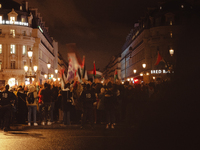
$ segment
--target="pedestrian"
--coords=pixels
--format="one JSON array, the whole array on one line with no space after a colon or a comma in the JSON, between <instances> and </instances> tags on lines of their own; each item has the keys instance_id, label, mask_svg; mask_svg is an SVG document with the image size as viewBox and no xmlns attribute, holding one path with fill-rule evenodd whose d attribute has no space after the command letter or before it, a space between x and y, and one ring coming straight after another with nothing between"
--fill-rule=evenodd
<instances>
[{"instance_id":1,"label":"pedestrian","mask_svg":"<svg viewBox=\"0 0 200 150\"><path fill-rule=\"evenodd\" d=\"M50 89L50 85L48 83L44 83L44 90L43 88L40 94L42 96L43 106L42 104L42 109L44 112L42 117L43 119L41 120L43 120L41 124L44 125L47 123L47 125L51 125L53 121L53 116L51 113L52 106L51 108L52 102L52 94Z\"/></svg>"},{"instance_id":2,"label":"pedestrian","mask_svg":"<svg viewBox=\"0 0 200 150\"><path fill-rule=\"evenodd\" d=\"M27 119L28 109L27 110L26 100L27 94L25 94L23 89L22 86L19 86L17 93L18 100L17 111L18 109L17 117L18 123L22 124L26 124L25 123Z\"/></svg>"},{"instance_id":3,"label":"pedestrian","mask_svg":"<svg viewBox=\"0 0 200 150\"><path fill-rule=\"evenodd\" d=\"M29 85L28 89L27 98L26 96L26 101L28 108L28 126L31 126L31 115L33 115L33 120L34 126L38 126L37 122L36 121L37 109L38 97L36 89L34 85Z\"/></svg>"},{"instance_id":4,"label":"pedestrian","mask_svg":"<svg viewBox=\"0 0 200 150\"><path fill-rule=\"evenodd\" d=\"M9 91L9 85L7 85L6 84L5 89L1 94L0 103L0 118L3 122L2 127L5 132L9 131L10 129L10 122L12 110L12 107L11 102L13 93Z\"/></svg>"},{"instance_id":5,"label":"pedestrian","mask_svg":"<svg viewBox=\"0 0 200 150\"><path fill-rule=\"evenodd\" d=\"M92 130L94 126L93 110L93 103L96 102L96 99L94 91L92 90L90 84L87 84L86 86L86 90L82 92L81 97L80 95L80 100L83 104L83 114L81 124L81 128L84 128L86 122L87 116L89 119Z\"/></svg>"},{"instance_id":6,"label":"pedestrian","mask_svg":"<svg viewBox=\"0 0 200 150\"><path fill-rule=\"evenodd\" d=\"M64 125L71 125L70 118L70 113L72 105L72 101L73 97L72 96L72 92L70 90L70 83L66 83L68 84L65 84L64 89L62 91L62 101L63 113L64 113L63 117L63 121Z\"/></svg>"},{"instance_id":7,"label":"pedestrian","mask_svg":"<svg viewBox=\"0 0 200 150\"><path fill-rule=\"evenodd\" d=\"M105 101L104 101L106 116L106 129L110 128L109 127L110 125L112 129L114 129L115 117L114 119L115 115L114 117L115 110L114 105L114 94L112 88L112 83L110 82L108 82L107 87L105 94Z\"/></svg>"}]
</instances>

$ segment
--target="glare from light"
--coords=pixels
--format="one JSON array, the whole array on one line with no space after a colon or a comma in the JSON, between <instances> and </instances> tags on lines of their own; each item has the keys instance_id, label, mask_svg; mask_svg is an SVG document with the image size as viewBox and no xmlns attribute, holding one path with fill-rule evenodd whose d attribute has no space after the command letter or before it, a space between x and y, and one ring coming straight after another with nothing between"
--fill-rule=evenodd
<instances>
[{"instance_id":1,"label":"glare from light","mask_svg":"<svg viewBox=\"0 0 200 150\"><path fill-rule=\"evenodd\" d=\"M146 64L145 63L141 65L143 66L141 67L146 68Z\"/></svg>"},{"instance_id":2,"label":"glare from light","mask_svg":"<svg viewBox=\"0 0 200 150\"><path fill-rule=\"evenodd\" d=\"M36 66L33 67L34 71L35 72L36 72L38 67Z\"/></svg>"},{"instance_id":3,"label":"glare from light","mask_svg":"<svg viewBox=\"0 0 200 150\"><path fill-rule=\"evenodd\" d=\"M131 81L133 81L133 78L131 78Z\"/></svg>"},{"instance_id":4,"label":"glare from light","mask_svg":"<svg viewBox=\"0 0 200 150\"><path fill-rule=\"evenodd\" d=\"M58 81L60 81L60 78L58 78Z\"/></svg>"},{"instance_id":5,"label":"glare from light","mask_svg":"<svg viewBox=\"0 0 200 150\"><path fill-rule=\"evenodd\" d=\"M26 64L24 67L25 72L29 71L28 70L28 66Z\"/></svg>"},{"instance_id":6,"label":"glare from light","mask_svg":"<svg viewBox=\"0 0 200 150\"><path fill-rule=\"evenodd\" d=\"M138 70L134 69L133 72L136 73L137 71Z\"/></svg>"},{"instance_id":7,"label":"glare from light","mask_svg":"<svg viewBox=\"0 0 200 150\"><path fill-rule=\"evenodd\" d=\"M171 48L169 51L170 55L173 56L174 52L175 51Z\"/></svg>"},{"instance_id":8,"label":"glare from light","mask_svg":"<svg viewBox=\"0 0 200 150\"><path fill-rule=\"evenodd\" d=\"M143 73L140 73L140 76L143 76Z\"/></svg>"},{"instance_id":9,"label":"glare from light","mask_svg":"<svg viewBox=\"0 0 200 150\"><path fill-rule=\"evenodd\" d=\"M51 65L49 62L47 65L48 70L49 68L50 70Z\"/></svg>"},{"instance_id":10,"label":"glare from light","mask_svg":"<svg viewBox=\"0 0 200 150\"><path fill-rule=\"evenodd\" d=\"M51 78L53 78L53 76L55 75L51 74Z\"/></svg>"},{"instance_id":11,"label":"glare from light","mask_svg":"<svg viewBox=\"0 0 200 150\"><path fill-rule=\"evenodd\" d=\"M55 69L55 73L57 74L58 73L58 69Z\"/></svg>"},{"instance_id":12,"label":"glare from light","mask_svg":"<svg viewBox=\"0 0 200 150\"><path fill-rule=\"evenodd\" d=\"M47 78L47 74L44 74L44 78L46 79Z\"/></svg>"},{"instance_id":13,"label":"glare from light","mask_svg":"<svg viewBox=\"0 0 200 150\"><path fill-rule=\"evenodd\" d=\"M28 57L31 59L33 55L33 52L30 48L28 51Z\"/></svg>"},{"instance_id":14,"label":"glare from light","mask_svg":"<svg viewBox=\"0 0 200 150\"><path fill-rule=\"evenodd\" d=\"M129 77L127 80L128 81L130 81Z\"/></svg>"},{"instance_id":15,"label":"glare from light","mask_svg":"<svg viewBox=\"0 0 200 150\"><path fill-rule=\"evenodd\" d=\"M153 76L154 81L155 80L155 76Z\"/></svg>"}]
</instances>

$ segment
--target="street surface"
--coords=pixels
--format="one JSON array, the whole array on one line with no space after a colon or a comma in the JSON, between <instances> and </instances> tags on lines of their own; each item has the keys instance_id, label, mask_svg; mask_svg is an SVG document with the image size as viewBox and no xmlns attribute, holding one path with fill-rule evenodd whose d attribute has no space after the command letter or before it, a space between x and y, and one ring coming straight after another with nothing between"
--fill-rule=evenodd
<instances>
[{"instance_id":1,"label":"street surface","mask_svg":"<svg viewBox=\"0 0 200 150\"><path fill-rule=\"evenodd\" d=\"M110 150L114 149L118 150L119 149L123 150L128 149L133 149L133 144L134 142L132 138L133 133L132 130L120 127L116 127L115 129L105 129L104 125L100 125L94 129L90 129L90 127L86 127L86 129L80 129L80 126L74 126L65 128L55 129L45 129L33 128L35 127L25 129L22 131L12 131L6 132L0 131L0 150L69 150L67 149L74 150L105 150L109 149Z\"/></svg>"}]
</instances>

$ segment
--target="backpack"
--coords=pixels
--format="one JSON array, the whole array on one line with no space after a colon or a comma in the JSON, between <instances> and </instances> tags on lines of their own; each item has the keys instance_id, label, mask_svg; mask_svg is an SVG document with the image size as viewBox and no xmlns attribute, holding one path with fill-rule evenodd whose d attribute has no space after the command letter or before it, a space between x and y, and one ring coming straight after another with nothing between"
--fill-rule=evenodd
<instances>
[{"instance_id":1,"label":"backpack","mask_svg":"<svg viewBox=\"0 0 200 150\"><path fill-rule=\"evenodd\" d=\"M34 97L33 92L32 92L28 94L27 99L29 104L33 104L34 102Z\"/></svg>"}]
</instances>

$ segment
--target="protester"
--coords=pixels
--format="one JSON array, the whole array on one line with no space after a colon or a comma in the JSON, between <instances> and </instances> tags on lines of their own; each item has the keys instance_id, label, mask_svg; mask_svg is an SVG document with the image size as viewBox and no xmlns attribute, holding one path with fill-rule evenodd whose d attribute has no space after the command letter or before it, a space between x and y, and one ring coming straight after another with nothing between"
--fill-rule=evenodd
<instances>
[{"instance_id":1,"label":"protester","mask_svg":"<svg viewBox=\"0 0 200 150\"><path fill-rule=\"evenodd\" d=\"M87 84L86 86L86 90L82 92L80 99L80 100L83 104L83 115L81 124L81 128L84 128L86 121L87 116L88 116L90 123L92 129L94 126L93 110L93 103L97 101L96 100L95 94L91 88L90 84Z\"/></svg>"},{"instance_id":2,"label":"protester","mask_svg":"<svg viewBox=\"0 0 200 150\"><path fill-rule=\"evenodd\" d=\"M63 121L64 125L71 125L70 120L70 112L72 105L72 99L73 101L72 92L70 90L70 83L67 83L62 91L62 99L63 113L64 113L63 117Z\"/></svg>"},{"instance_id":3,"label":"protester","mask_svg":"<svg viewBox=\"0 0 200 150\"><path fill-rule=\"evenodd\" d=\"M34 126L38 126L37 122L36 122L37 106L38 101L38 97L36 89L34 85L30 85L28 88L28 92L27 94L26 101L28 108L28 126L31 126L31 116L33 113L33 120Z\"/></svg>"},{"instance_id":4,"label":"protester","mask_svg":"<svg viewBox=\"0 0 200 150\"><path fill-rule=\"evenodd\" d=\"M6 89L2 92L1 93L0 108L0 119L4 121L3 122L2 127L5 132L9 131L10 129L10 122L12 110L11 101L13 98L12 99L13 93L7 90L9 90L9 85L6 85L5 88Z\"/></svg>"},{"instance_id":5,"label":"protester","mask_svg":"<svg viewBox=\"0 0 200 150\"><path fill-rule=\"evenodd\" d=\"M50 85L48 83L44 83L44 90L43 88L40 94L42 97L43 104L42 107L44 108L42 108L44 112L43 115L43 120L41 124L44 125L47 123L47 125L51 125L53 121L53 114L51 113L52 111L52 94L50 89Z\"/></svg>"}]
</instances>

